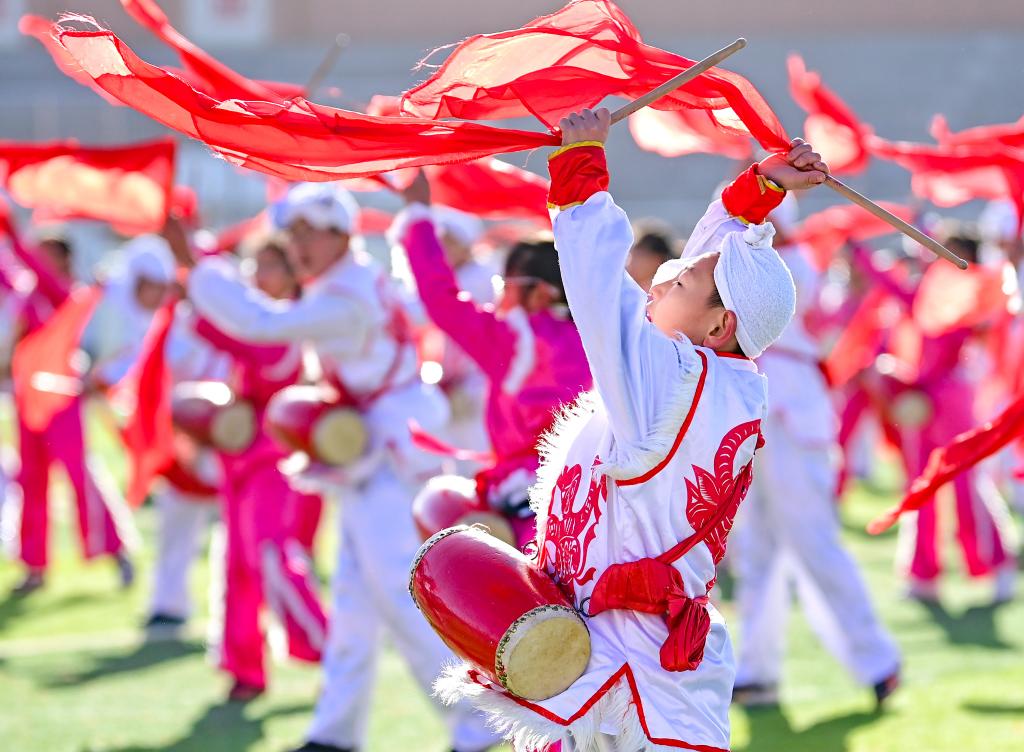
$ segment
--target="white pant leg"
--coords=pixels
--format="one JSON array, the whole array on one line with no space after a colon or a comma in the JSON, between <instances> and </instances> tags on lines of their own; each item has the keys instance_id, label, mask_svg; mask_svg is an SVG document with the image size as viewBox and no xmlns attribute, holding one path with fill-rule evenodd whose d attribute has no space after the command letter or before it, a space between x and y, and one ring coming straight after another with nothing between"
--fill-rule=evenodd
<instances>
[{"instance_id":1,"label":"white pant leg","mask_svg":"<svg viewBox=\"0 0 1024 752\"><path fill-rule=\"evenodd\" d=\"M323 685L307 738L311 741L342 747L365 747L378 651L380 619L368 583L369 576L359 560L355 530L348 511L352 504L346 503L338 516L339 538L338 560L331 579L332 598L327 637L322 656ZM347 503L361 501L356 499L346 499Z\"/></svg>"},{"instance_id":2,"label":"white pant leg","mask_svg":"<svg viewBox=\"0 0 1024 752\"><path fill-rule=\"evenodd\" d=\"M346 542L351 544L368 597L377 616L384 625L417 682L443 715L451 733L451 745L461 752L472 752L496 744L500 737L488 729L484 719L467 701L446 708L433 696L432 685L446 663L453 660L452 655L419 612L408 592L410 567L420 544L411 515L411 503L417 489L400 479L385 466L370 479L357 498L347 499L341 510ZM345 629L336 609L332 614L332 631L336 620L340 631ZM329 741L311 734L314 741ZM361 712L367 715L369 707L362 707Z\"/></svg>"},{"instance_id":3,"label":"white pant leg","mask_svg":"<svg viewBox=\"0 0 1024 752\"><path fill-rule=\"evenodd\" d=\"M755 467L752 485L737 514L729 545L729 560L736 579L736 602L740 627L740 648L738 652L736 685L761 684L775 684L779 682L785 647L786 628L791 601L790 572L786 565L786 557L782 554L773 522L767 515L768 478Z\"/></svg>"},{"instance_id":4,"label":"white pant leg","mask_svg":"<svg viewBox=\"0 0 1024 752\"><path fill-rule=\"evenodd\" d=\"M783 548L790 558L802 606L809 623L824 645L862 684L872 684L885 678L899 666L900 658L896 645L875 614L868 591L856 563L840 542L840 526L834 499L835 474L829 447L811 448L798 444L784 426L775 426L756 471L762 472L768 482L766 513Z\"/></svg>"},{"instance_id":5,"label":"white pant leg","mask_svg":"<svg viewBox=\"0 0 1024 752\"><path fill-rule=\"evenodd\" d=\"M217 509L216 500L191 499L175 488L168 486L157 495L155 501L157 512L157 542L154 569L153 592L149 609L150 613L186 618L192 613L192 603L189 591L189 575L192 564L202 547L203 536Z\"/></svg>"}]
</instances>

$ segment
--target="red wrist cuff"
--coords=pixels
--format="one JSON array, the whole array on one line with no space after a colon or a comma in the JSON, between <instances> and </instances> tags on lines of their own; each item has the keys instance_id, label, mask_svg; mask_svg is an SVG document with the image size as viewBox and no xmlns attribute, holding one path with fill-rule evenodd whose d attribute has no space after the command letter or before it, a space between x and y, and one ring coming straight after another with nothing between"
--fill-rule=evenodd
<instances>
[{"instance_id":1,"label":"red wrist cuff","mask_svg":"<svg viewBox=\"0 0 1024 752\"><path fill-rule=\"evenodd\" d=\"M722 191L723 204L728 212L733 216L748 224L759 224L765 221L766 216L781 203L785 196L786 191L758 173L758 165L754 164Z\"/></svg>"},{"instance_id":2,"label":"red wrist cuff","mask_svg":"<svg viewBox=\"0 0 1024 752\"><path fill-rule=\"evenodd\" d=\"M564 209L584 202L594 194L608 189L610 180L603 145L598 142L581 142L568 145L552 153L549 159L549 169L551 180L548 197L548 207Z\"/></svg>"}]
</instances>

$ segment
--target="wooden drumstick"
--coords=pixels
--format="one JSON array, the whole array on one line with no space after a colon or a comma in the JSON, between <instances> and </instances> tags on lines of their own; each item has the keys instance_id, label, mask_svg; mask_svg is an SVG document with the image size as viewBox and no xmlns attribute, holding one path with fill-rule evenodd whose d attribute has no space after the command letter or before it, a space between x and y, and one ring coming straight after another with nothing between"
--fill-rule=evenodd
<instances>
[{"instance_id":1,"label":"wooden drumstick","mask_svg":"<svg viewBox=\"0 0 1024 752\"><path fill-rule=\"evenodd\" d=\"M747 43L744 38L739 38L732 43L697 63L641 97L617 109L611 116L611 123L618 123L637 111L679 88L745 47Z\"/></svg>"},{"instance_id":2,"label":"wooden drumstick","mask_svg":"<svg viewBox=\"0 0 1024 752\"><path fill-rule=\"evenodd\" d=\"M939 256L949 261L962 270L967 270L968 262L955 254L917 228L889 212L869 199L829 174L825 181L825 185L878 218L884 221Z\"/></svg>"}]
</instances>

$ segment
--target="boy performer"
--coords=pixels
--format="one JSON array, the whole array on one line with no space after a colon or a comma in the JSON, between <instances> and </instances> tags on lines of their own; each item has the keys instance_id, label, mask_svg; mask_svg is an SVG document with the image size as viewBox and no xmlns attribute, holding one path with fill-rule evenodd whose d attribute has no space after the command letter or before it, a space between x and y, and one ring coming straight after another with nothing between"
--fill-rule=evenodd
<instances>
[{"instance_id":1,"label":"boy performer","mask_svg":"<svg viewBox=\"0 0 1024 752\"><path fill-rule=\"evenodd\" d=\"M658 273L647 296L623 269L634 238L626 214L610 199L603 146L611 117L606 109L573 115L560 122L564 146L550 157L551 203L561 209L553 225L568 301L593 372L596 395L582 402L555 428L537 489L539 564L560 582L588 618L592 654L585 673L565 692L538 703L512 697L476 674L460 669L439 688L451 697L473 695L522 751L560 740L564 751L694 749L715 752L727 749L734 661L724 621L708 600L736 508L749 487L751 463L766 410L766 384L753 362L781 333L794 313L795 294L792 277L770 243L774 230L763 220L789 190L822 183L828 168L807 144L795 140L789 155L774 155L747 170L713 203L692 234L682 259L669 262Z\"/></svg>"}]
</instances>

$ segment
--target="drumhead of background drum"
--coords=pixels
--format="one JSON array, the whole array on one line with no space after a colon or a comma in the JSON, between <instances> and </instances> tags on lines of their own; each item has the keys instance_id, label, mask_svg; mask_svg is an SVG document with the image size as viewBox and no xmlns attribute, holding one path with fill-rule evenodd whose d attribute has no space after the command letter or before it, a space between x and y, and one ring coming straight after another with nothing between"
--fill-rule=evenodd
<instances>
[{"instance_id":1,"label":"drumhead of background drum","mask_svg":"<svg viewBox=\"0 0 1024 752\"><path fill-rule=\"evenodd\" d=\"M359 412L348 408L341 408L328 411L318 419L313 429L312 442L317 458L328 464L340 467L351 463L363 455L367 448L368 438L364 422Z\"/></svg>"},{"instance_id":2,"label":"drumhead of background drum","mask_svg":"<svg viewBox=\"0 0 1024 752\"><path fill-rule=\"evenodd\" d=\"M514 547L518 547L514 531L508 520L497 512L482 510L468 513L459 518L458 524L463 525L481 527L494 537Z\"/></svg>"},{"instance_id":3,"label":"drumhead of background drum","mask_svg":"<svg viewBox=\"0 0 1024 752\"><path fill-rule=\"evenodd\" d=\"M512 624L500 641L495 660L495 670L499 681L511 693L528 700L537 701L548 699L568 689L584 672L590 657L590 639L589 632L582 618L570 608L558 605L548 605L532 610Z\"/></svg>"},{"instance_id":4,"label":"drumhead of background drum","mask_svg":"<svg viewBox=\"0 0 1024 752\"><path fill-rule=\"evenodd\" d=\"M241 452L251 446L256 434L256 414L252 405L246 401L239 401L219 409L211 424L211 437L215 446L224 451L231 453Z\"/></svg>"}]
</instances>

